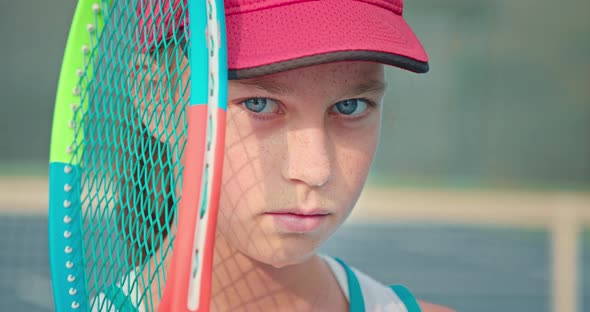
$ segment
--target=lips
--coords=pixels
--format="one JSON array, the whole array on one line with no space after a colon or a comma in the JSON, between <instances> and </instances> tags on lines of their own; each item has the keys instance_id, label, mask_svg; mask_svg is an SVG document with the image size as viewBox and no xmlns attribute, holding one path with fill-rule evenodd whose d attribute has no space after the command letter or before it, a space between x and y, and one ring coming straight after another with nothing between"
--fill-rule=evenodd
<instances>
[{"instance_id":1,"label":"lips","mask_svg":"<svg viewBox=\"0 0 590 312\"><path fill-rule=\"evenodd\" d=\"M284 232L297 233L304 233L311 232L318 229L326 220L330 215L330 213L324 210L318 209L306 211L299 209L286 211L274 212L267 213L264 215L270 216L277 227Z\"/></svg>"},{"instance_id":2,"label":"lips","mask_svg":"<svg viewBox=\"0 0 590 312\"><path fill-rule=\"evenodd\" d=\"M320 208L307 209L301 208L294 208L292 209L279 210L275 211L267 212L267 214L291 214L303 216L315 216L328 215L332 213L326 209Z\"/></svg>"}]
</instances>

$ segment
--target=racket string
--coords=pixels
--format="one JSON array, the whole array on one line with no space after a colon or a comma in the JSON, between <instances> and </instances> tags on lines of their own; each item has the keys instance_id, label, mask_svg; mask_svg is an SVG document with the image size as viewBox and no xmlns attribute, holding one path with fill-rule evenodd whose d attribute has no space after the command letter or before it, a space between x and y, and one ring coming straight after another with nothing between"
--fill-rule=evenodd
<instances>
[{"instance_id":1,"label":"racket string","mask_svg":"<svg viewBox=\"0 0 590 312\"><path fill-rule=\"evenodd\" d=\"M75 134L68 151L72 156L72 163L78 162L83 170L74 173L74 180L80 180L78 192L82 226L86 231L77 238L83 240L84 263L88 294L93 297L110 285L115 284L134 269L145 270L151 274L138 276L129 283L131 300L152 309L154 300L147 289L139 289L138 285L155 285L157 296L161 297L166 278L162 265L171 252L174 236L165 244L165 236L176 223L175 210L180 195L173 190L182 186L182 165L178 161L184 152L184 139L187 121L184 113L168 115L148 114L146 110L136 112L138 106L168 106L172 111L183 110L190 87L190 79L175 79L186 75L189 67L187 61L181 66L172 66L182 63L181 53L163 53L167 49L172 49L181 40L187 40L184 31L178 31L172 41L157 44L151 54L138 52L135 36L143 31L132 5L124 1L102 1L100 6L92 6L95 16L94 25L86 28L90 38L89 44L80 48L85 68L75 70L80 82L74 92L79 100L71 105L73 118L67 124ZM179 128L183 130L157 134L146 129L160 123L166 128ZM151 18L157 19L168 13L161 9L150 14ZM128 65L142 61L152 65L145 69ZM156 83L149 87L137 82L146 78ZM174 98L156 98L163 94L179 94ZM106 302L92 302L92 306L105 308ZM187 11L184 3L178 10ZM181 13L179 18L186 19L186 13ZM145 261L151 257L158 261Z\"/></svg>"}]
</instances>

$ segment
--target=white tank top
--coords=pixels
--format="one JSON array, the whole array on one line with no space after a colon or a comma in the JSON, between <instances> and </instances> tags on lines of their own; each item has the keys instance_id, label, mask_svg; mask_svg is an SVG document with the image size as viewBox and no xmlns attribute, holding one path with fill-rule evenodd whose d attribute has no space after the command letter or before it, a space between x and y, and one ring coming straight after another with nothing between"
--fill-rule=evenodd
<instances>
[{"instance_id":1,"label":"white tank top","mask_svg":"<svg viewBox=\"0 0 590 312\"><path fill-rule=\"evenodd\" d=\"M421 310L414 296L404 287L400 285L390 286L386 286L354 268L347 265L342 261L328 256L320 255L330 267L349 303L351 312L370 312L420 312Z\"/></svg>"}]
</instances>

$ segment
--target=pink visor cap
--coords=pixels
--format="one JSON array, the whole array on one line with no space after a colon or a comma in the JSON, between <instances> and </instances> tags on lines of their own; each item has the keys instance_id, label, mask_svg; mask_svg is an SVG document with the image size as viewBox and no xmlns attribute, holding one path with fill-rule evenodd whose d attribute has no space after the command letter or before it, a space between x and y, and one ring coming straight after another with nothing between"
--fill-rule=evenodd
<instances>
[{"instance_id":1,"label":"pink visor cap","mask_svg":"<svg viewBox=\"0 0 590 312\"><path fill-rule=\"evenodd\" d=\"M429 70L428 57L422 45L403 17L403 0L225 0L228 67L228 79L245 79L318 64L343 61L368 61L382 63L418 73L424 73ZM165 40L170 38L174 32L186 27L185 22L177 17L178 12L164 17L174 25L167 24L163 33L153 32L152 40ZM173 0L172 8L180 7L178 2L187 0ZM171 3L166 3L164 11L169 11ZM144 8L142 15L147 13Z\"/></svg>"}]
</instances>

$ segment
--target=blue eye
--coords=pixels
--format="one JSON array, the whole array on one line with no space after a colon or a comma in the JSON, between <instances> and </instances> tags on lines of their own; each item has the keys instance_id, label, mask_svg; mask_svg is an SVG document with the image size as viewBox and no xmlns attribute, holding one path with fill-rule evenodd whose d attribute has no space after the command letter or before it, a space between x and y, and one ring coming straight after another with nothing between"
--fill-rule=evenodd
<instances>
[{"instance_id":1,"label":"blue eye","mask_svg":"<svg viewBox=\"0 0 590 312\"><path fill-rule=\"evenodd\" d=\"M270 99L266 98L251 98L242 102L243 106L252 112L257 113L275 113L278 109L278 104L274 101Z\"/></svg>"},{"instance_id":2,"label":"blue eye","mask_svg":"<svg viewBox=\"0 0 590 312\"><path fill-rule=\"evenodd\" d=\"M334 105L333 110L335 112L344 115L352 116L361 115L368 109L369 104L366 100L358 99L349 99L337 103Z\"/></svg>"}]
</instances>

